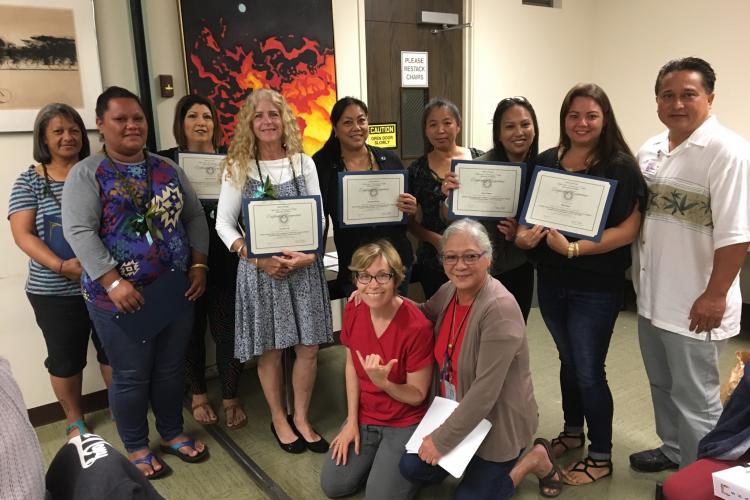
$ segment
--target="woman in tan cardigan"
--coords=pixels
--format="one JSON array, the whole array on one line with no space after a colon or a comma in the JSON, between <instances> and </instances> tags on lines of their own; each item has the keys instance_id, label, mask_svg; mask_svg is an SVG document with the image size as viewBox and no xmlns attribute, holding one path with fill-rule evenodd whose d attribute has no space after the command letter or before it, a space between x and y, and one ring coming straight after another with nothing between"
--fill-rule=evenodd
<instances>
[{"instance_id":1,"label":"woman in tan cardigan","mask_svg":"<svg viewBox=\"0 0 750 500\"><path fill-rule=\"evenodd\" d=\"M492 247L485 229L480 223L466 218L453 223L442 235L442 263L449 280L420 309L433 322L436 338L434 351L439 373L438 395L458 401L459 405L449 418L422 442L418 455L403 454L400 464L401 474L417 483L434 483L442 481L448 473L437 465L439 459L457 446L484 417L493 423L489 433L468 466L455 493L455 498L508 498L526 474L532 473L540 478L540 492L546 496L557 496L561 488L559 468L554 464L546 441L538 438L525 457L519 458L533 436L538 424L537 405L534 398L524 320L515 299L500 282L488 275L492 260Z\"/></svg>"}]
</instances>

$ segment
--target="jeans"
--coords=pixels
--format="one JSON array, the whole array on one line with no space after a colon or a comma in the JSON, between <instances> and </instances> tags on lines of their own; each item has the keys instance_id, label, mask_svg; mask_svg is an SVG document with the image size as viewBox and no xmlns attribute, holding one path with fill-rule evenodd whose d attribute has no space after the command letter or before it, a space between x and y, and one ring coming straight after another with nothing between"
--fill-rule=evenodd
<instances>
[{"instance_id":1,"label":"jeans","mask_svg":"<svg viewBox=\"0 0 750 500\"><path fill-rule=\"evenodd\" d=\"M384 500L412 498L418 486L402 477L399 471L398 463L407 442L416 428L416 424L411 426L402 428L373 425L360 425L360 452L356 455L353 443L349 445L347 465L336 465L329 453L321 472L321 489L328 498L338 498L353 495L365 485L365 499L370 500Z\"/></svg>"},{"instance_id":2,"label":"jeans","mask_svg":"<svg viewBox=\"0 0 750 500\"><path fill-rule=\"evenodd\" d=\"M515 491L515 487L510 477L510 472L516 463L518 458L505 462L494 462L485 460L475 455L468 464L461 481L454 493L454 500L477 500L488 499L497 500L510 498ZM438 466L432 466L421 460L417 454L403 453L399 465L400 470L403 477L416 483L440 483L448 476L448 472Z\"/></svg>"},{"instance_id":3,"label":"jeans","mask_svg":"<svg viewBox=\"0 0 750 500\"><path fill-rule=\"evenodd\" d=\"M614 325L621 307L623 294L622 289L614 291L583 291L546 284L540 277L537 289L539 306L543 319L555 342L561 363L560 378L563 411L566 430L582 429L585 420L588 426L589 456L594 459L603 460L611 458L612 437L613 401L606 377L605 362Z\"/></svg>"},{"instance_id":4,"label":"jeans","mask_svg":"<svg viewBox=\"0 0 750 500\"><path fill-rule=\"evenodd\" d=\"M177 318L149 341L133 340L114 320L114 313L87 303L90 316L106 352L112 368L112 383L109 393L110 404L120 437L127 451L132 452L148 447L148 430L147 413L150 402L156 421L156 428L163 440L168 441L179 436L183 431L182 404L185 375L185 357L193 322L193 309Z\"/></svg>"}]
</instances>

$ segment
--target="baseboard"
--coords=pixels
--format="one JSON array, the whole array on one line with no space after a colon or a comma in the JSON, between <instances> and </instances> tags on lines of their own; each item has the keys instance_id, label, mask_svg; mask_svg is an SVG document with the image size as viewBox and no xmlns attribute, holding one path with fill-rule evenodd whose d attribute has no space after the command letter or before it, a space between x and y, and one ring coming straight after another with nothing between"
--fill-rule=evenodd
<instances>
[{"instance_id":1,"label":"baseboard","mask_svg":"<svg viewBox=\"0 0 750 500\"><path fill-rule=\"evenodd\" d=\"M29 419L33 426L36 427L65 419L65 414L59 402L52 403L32 408L28 410ZM106 389L82 396L82 405L84 413L88 413L100 410L108 407L108 398Z\"/></svg>"}]
</instances>

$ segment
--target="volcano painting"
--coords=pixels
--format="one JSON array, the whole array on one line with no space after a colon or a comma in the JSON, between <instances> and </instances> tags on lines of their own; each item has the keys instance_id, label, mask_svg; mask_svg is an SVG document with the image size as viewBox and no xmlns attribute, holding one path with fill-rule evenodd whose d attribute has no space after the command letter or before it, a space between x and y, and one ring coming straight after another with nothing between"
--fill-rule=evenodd
<instances>
[{"instance_id":1,"label":"volcano painting","mask_svg":"<svg viewBox=\"0 0 750 500\"><path fill-rule=\"evenodd\" d=\"M330 111L336 100L336 87L331 0L278 0L270 2L260 0L230 1L180 0L180 9L188 91L210 98L217 107L226 146L232 137L237 114L247 96L256 88L269 88L279 91L287 100L296 116L302 134L305 153L312 154L320 148L330 133Z\"/></svg>"}]
</instances>

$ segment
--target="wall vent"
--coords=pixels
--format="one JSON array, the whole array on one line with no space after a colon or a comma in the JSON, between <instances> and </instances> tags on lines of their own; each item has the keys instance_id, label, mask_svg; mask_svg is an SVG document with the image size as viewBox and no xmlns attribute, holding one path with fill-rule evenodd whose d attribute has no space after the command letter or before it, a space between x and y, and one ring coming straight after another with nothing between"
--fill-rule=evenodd
<instances>
[{"instance_id":1,"label":"wall vent","mask_svg":"<svg viewBox=\"0 0 750 500\"><path fill-rule=\"evenodd\" d=\"M553 8L554 7L560 7L556 5L555 4L555 0L522 0L522 4L525 5L529 5L547 7Z\"/></svg>"}]
</instances>

